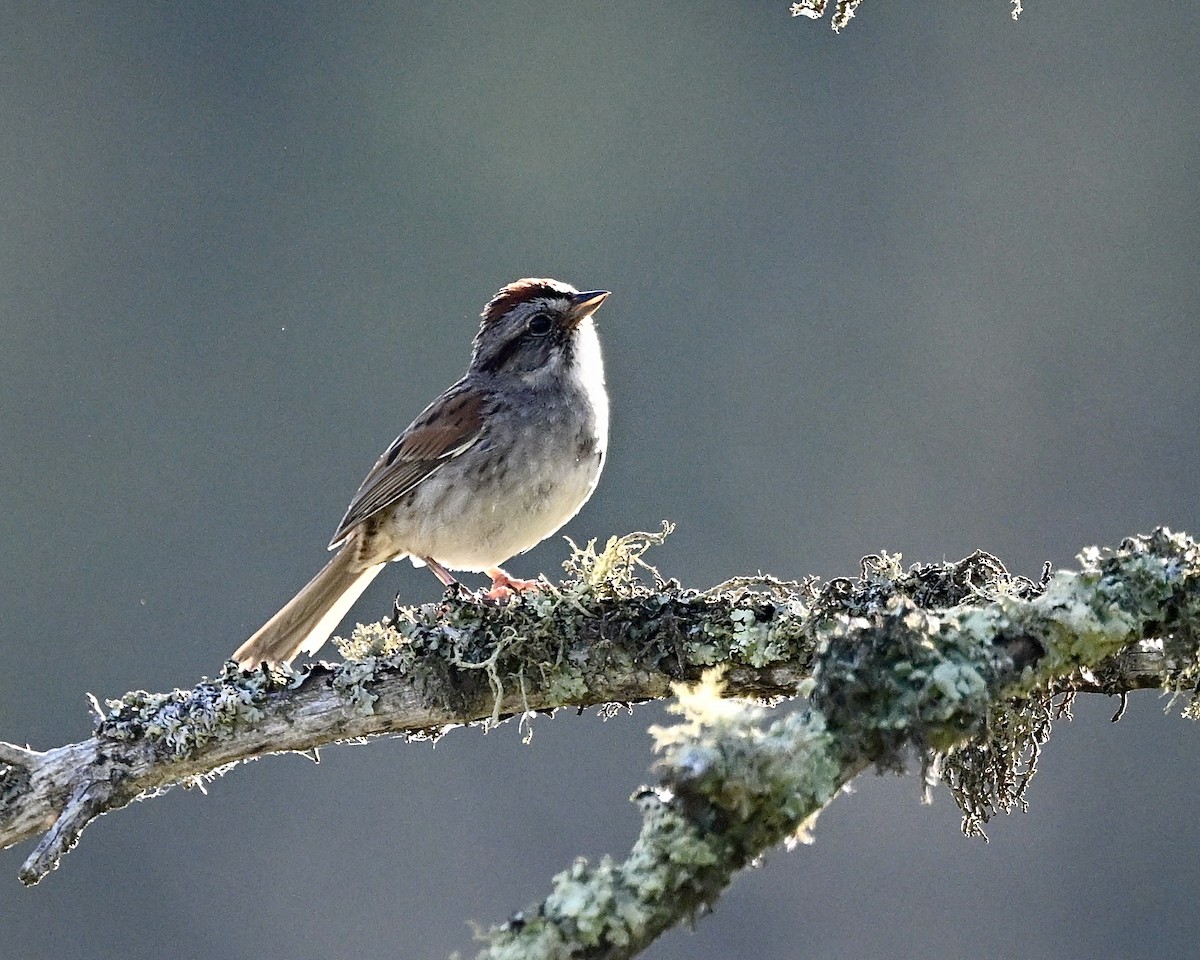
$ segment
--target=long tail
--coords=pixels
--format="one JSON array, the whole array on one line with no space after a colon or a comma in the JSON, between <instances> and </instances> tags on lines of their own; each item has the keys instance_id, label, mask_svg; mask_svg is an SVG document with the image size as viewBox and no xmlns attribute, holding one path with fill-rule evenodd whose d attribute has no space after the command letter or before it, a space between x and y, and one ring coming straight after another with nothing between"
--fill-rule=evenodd
<instances>
[{"instance_id":1,"label":"long tail","mask_svg":"<svg viewBox=\"0 0 1200 960\"><path fill-rule=\"evenodd\" d=\"M264 662L273 665L287 663L301 653L314 654L325 642L364 590L385 565L379 564L363 568L356 567L353 541L341 549L318 574L291 600L246 641L231 657L243 668L252 669Z\"/></svg>"}]
</instances>

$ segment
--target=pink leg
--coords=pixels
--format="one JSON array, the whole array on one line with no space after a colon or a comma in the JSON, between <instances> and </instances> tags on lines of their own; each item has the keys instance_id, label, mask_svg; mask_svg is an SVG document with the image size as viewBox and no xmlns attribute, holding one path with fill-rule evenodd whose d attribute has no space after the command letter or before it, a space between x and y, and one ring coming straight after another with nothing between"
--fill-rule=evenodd
<instances>
[{"instance_id":1,"label":"pink leg","mask_svg":"<svg viewBox=\"0 0 1200 960\"><path fill-rule=\"evenodd\" d=\"M485 571L492 579L492 587L484 596L484 600L498 601L511 599L514 594L529 590L540 589L541 585L537 580L525 580L513 578L500 568L496 567Z\"/></svg>"},{"instance_id":2,"label":"pink leg","mask_svg":"<svg viewBox=\"0 0 1200 960\"><path fill-rule=\"evenodd\" d=\"M448 586L457 585L458 581L449 571L431 557L423 557L423 561L434 574L444 585Z\"/></svg>"}]
</instances>

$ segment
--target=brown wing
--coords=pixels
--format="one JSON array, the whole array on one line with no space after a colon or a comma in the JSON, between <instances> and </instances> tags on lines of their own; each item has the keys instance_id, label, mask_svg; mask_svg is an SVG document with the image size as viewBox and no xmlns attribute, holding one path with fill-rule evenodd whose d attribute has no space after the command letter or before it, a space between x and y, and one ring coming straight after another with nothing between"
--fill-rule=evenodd
<instances>
[{"instance_id":1,"label":"brown wing","mask_svg":"<svg viewBox=\"0 0 1200 960\"><path fill-rule=\"evenodd\" d=\"M369 472L351 502L330 543L331 549L340 544L355 526L396 502L438 470L443 465L469 448L479 437L482 431L485 395L466 386L461 380L435 401L394 441Z\"/></svg>"}]
</instances>

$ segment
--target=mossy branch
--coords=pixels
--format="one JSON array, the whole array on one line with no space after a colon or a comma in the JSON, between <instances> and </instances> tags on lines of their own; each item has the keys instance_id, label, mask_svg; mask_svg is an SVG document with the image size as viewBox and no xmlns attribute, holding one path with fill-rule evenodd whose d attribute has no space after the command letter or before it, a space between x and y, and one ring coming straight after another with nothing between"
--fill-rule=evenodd
<instances>
[{"instance_id":1,"label":"mossy branch","mask_svg":"<svg viewBox=\"0 0 1200 960\"><path fill-rule=\"evenodd\" d=\"M0 848L43 835L19 876L33 884L54 868L92 818L179 785L199 785L246 759L383 734L430 738L453 726L558 708L665 698L674 681L698 679L706 668L721 664L726 694L763 699L790 697L802 686L813 706L769 724L757 709L707 695L685 701L686 723L658 734L665 769L660 786L639 795L646 819L642 835L626 863L572 868L536 914L493 931L489 956L629 956L663 930L717 896L737 869L805 825L847 780L868 765L894 766L911 746L938 756L968 816L982 822L992 807L1014 802L1013 769L1045 732L1019 727L1000 743L994 735L998 715L1019 716L1022 704L1077 688L1113 693L1149 686L1180 691L1195 688L1200 624L1200 555L1191 539L1161 530L1107 553L1085 551L1081 570L1035 581L1010 576L997 560L981 552L956 563L901 568L899 557L867 557L860 578L795 584L750 577L699 594L654 576L651 585L635 579L644 550L666 534L637 534L575 551L567 582L502 609L455 597L419 608L398 609L392 623L359 628L342 649L351 659L280 674L238 672L230 663L215 680L168 694L130 693L100 709L93 738L43 752L0 742Z\"/></svg>"},{"instance_id":2,"label":"mossy branch","mask_svg":"<svg viewBox=\"0 0 1200 960\"><path fill-rule=\"evenodd\" d=\"M1150 536L1125 541L1116 551L1085 550L1079 572L1062 571L1038 584L1011 581L992 558L979 554L928 579L927 584L978 588L974 597L940 611L920 606L921 589L911 576L901 591L866 567L862 581L849 585L850 606L864 605L864 615L818 616L810 625L815 641L811 678L802 685L810 704L773 721L762 708L723 698L712 676L696 690L678 689L682 724L653 731L661 754L659 784L637 793L644 826L625 862L578 863L553 879L552 891L540 905L489 931L481 959L632 958L668 928L689 920L716 899L738 871L781 842L805 838L819 813L851 778L871 766L894 770L913 750L928 760L954 758L957 749L985 738L998 711L1046 690L1061 689L1090 666L1103 665L1108 681L1086 680L1098 690L1115 678L1122 650L1145 643L1164 652L1160 685L1195 689L1200 618L1200 549L1188 538L1160 530ZM1139 660L1138 681L1146 680L1148 663Z\"/></svg>"}]
</instances>

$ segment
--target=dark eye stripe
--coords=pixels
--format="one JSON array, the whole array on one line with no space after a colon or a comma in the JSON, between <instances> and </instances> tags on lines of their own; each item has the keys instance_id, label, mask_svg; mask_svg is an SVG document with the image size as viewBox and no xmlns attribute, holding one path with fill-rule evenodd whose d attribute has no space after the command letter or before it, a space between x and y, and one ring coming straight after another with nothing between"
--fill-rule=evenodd
<instances>
[{"instance_id":1,"label":"dark eye stripe","mask_svg":"<svg viewBox=\"0 0 1200 960\"><path fill-rule=\"evenodd\" d=\"M485 363L481 365L480 369L487 372L494 372L503 368L521 347L524 341L524 336L518 335L510 338L498 349L496 353L487 359Z\"/></svg>"}]
</instances>

